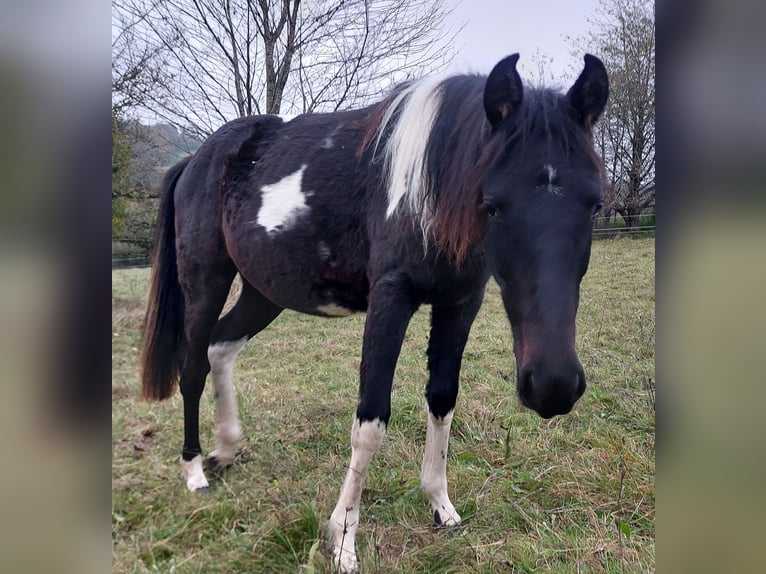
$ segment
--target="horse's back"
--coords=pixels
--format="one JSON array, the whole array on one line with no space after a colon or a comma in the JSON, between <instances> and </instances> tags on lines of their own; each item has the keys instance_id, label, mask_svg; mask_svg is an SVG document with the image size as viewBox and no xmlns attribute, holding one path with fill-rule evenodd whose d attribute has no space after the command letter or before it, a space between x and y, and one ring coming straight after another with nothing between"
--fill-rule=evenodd
<instances>
[{"instance_id":1,"label":"horse's back","mask_svg":"<svg viewBox=\"0 0 766 574\"><path fill-rule=\"evenodd\" d=\"M279 128L283 120L276 116L249 116L228 122L207 138L188 162L177 183L174 195L177 242L179 254L178 264L180 276L199 268L201 263L214 267L228 261L222 229L222 189L231 158L237 156L249 142L262 141Z\"/></svg>"},{"instance_id":2,"label":"horse's back","mask_svg":"<svg viewBox=\"0 0 766 574\"><path fill-rule=\"evenodd\" d=\"M225 172L231 159L244 151L242 147L249 143L252 148L254 142L261 142L280 127L284 121L279 117L271 115L251 116L236 119L225 124L205 140L189 161L177 186L176 204L192 204L194 198L208 195L212 192L219 192ZM196 209L197 205L190 205L190 209Z\"/></svg>"}]
</instances>

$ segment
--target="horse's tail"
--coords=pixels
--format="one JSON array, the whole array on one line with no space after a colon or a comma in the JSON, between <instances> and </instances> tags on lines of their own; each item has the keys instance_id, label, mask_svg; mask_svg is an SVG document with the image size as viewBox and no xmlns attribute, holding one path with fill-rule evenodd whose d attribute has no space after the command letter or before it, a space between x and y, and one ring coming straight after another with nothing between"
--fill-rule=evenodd
<instances>
[{"instance_id":1,"label":"horse's tail","mask_svg":"<svg viewBox=\"0 0 766 574\"><path fill-rule=\"evenodd\" d=\"M180 161L167 171L163 180L156 229L150 288L144 324L142 358L142 395L145 399L162 400L171 396L181 368L181 348L183 339L184 307L183 293L178 278L175 238L175 221L174 198L176 185L191 156Z\"/></svg>"}]
</instances>

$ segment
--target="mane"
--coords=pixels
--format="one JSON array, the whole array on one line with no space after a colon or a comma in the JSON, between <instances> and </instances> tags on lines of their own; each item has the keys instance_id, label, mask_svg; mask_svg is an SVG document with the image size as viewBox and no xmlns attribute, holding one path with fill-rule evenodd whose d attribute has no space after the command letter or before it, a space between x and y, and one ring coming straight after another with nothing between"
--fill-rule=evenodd
<instances>
[{"instance_id":1,"label":"mane","mask_svg":"<svg viewBox=\"0 0 766 574\"><path fill-rule=\"evenodd\" d=\"M437 249L458 264L464 259L470 248L483 237L486 221L478 208L482 186L480 160L483 146L489 134L489 126L484 117L482 101L484 78L477 76L456 76L447 78L427 78L400 85L372 110L359 152L372 147L372 161L382 160L385 185L388 199L386 218L407 214L422 233L426 249L430 238L436 245Z\"/></svg>"},{"instance_id":2,"label":"mane","mask_svg":"<svg viewBox=\"0 0 766 574\"><path fill-rule=\"evenodd\" d=\"M504 130L505 134L504 140L509 149L519 143L523 144L532 140L538 141L544 139L549 149L558 148L559 152L569 156L577 149L584 150L589 153L594 153L592 139L591 126L580 127L572 118L567 104L561 92L547 88L529 88L524 91L524 98L520 107L515 113L514 121L508 123Z\"/></svg>"},{"instance_id":3,"label":"mane","mask_svg":"<svg viewBox=\"0 0 766 574\"><path fill-rule=\"evenodd\" d=\"M388 200L386 218L408 214L422 233L425 249L430 240L456 264L460 264L473 246L483 238L487 223L480 206L485 175L526 142L545 138L549 146L569 155L577 148L588 150L597 167L601 164L588 134L570 118L561 92L543 88L526 88L521 104L493 134L483 108L483 93L486 76L463 75L444 78L428 78L400 85L372 110L359 154L372 145L372 161L383 159L383 171Z\"/></svg>"}]
</instances>

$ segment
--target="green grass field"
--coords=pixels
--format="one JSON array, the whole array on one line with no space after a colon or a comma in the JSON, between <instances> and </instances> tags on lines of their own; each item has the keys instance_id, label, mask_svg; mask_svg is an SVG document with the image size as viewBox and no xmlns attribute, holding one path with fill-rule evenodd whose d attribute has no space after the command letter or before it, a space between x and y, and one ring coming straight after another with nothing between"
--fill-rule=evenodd
<instances>
[{"instance_id":1,"label":"green grass field","mask_svg":"<svg viewBox=\"0 0 766 574\"><path fill-rule=\"evenodd\" d=\"M427 413L423 396L429 308L421 308L410 325L395 376L391 419L385 444L373 460L363 495L357 550L363 572L555 572L653 572L655 568L654 239L626 239L595 241L590 269L582 283L577 346L590 386L571 414L548 421L521 407L515 393L515 367L510 329L493 282L467 344L449 453L448 476L450 497L464 521L457 530L432 529L432 515L418 479L425 437ZM138 347L148 278L147 268L113 271L112 551L114 572L329 573L333 569L320 544L322 525L334 507L350 454L350 429L356 401L364 316L330 320L285 312L241 353L234 375L245 436L235 465L213 479L208 495L187 492L179 464L183 425L180 393L162 404L139 401ZM213 449L214 405L209 383L200 406L203 450Z\"/></svg>"}]
</instances>

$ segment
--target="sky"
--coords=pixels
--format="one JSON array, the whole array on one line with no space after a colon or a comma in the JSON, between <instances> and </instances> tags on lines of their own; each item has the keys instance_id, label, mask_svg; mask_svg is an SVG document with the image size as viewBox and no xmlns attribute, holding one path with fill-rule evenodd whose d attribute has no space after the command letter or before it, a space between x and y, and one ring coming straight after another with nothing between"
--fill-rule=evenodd
<instances>
[{"instance_id":1,"label":"sky","mask_svg":"<svg viewBox=\"0 0 766 574\"><path fill-rule=\"evenodd\" d=\"M587 20L595 15L601 0L447 0L455 8L446 25L457 30L462 24L466 25L454 40L457 53L446 72L467 72L488 73L495 64L504 57L515 52L520 52L519 70L523 78L534 78L536 67L532 59L536 50L552 58L551 69L552 77L563 85L573 82L582 67L582 53L573 58L566 37L579 38L585 36L590 28Z\"/></svg>"}]
</instances>

